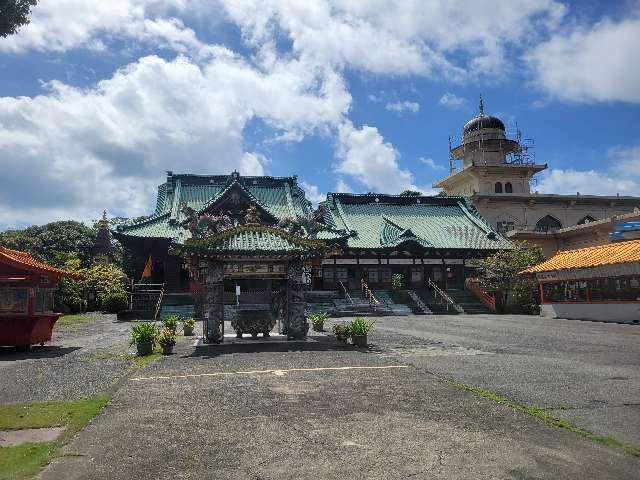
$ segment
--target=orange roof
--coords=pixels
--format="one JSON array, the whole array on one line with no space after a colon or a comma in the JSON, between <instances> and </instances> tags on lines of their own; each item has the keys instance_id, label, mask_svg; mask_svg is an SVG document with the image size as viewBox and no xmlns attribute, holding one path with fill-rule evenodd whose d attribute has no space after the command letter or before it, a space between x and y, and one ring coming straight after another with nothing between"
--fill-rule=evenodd
<instances>
[{"instance_id":1,"label":"orange roof","mask_svg":"<svg viewBox=\"0 0 640 480\"><path fill-rule=\"evenodd\" d=\"M83 278L80 274L64 270L39 261L33 258L29 253L11 249L0 246L0 263L4 263L14 267L42 273L52 274L56 276L65 276L77 279Z\"/></svg>"},{"instance_id":2,"label":"orange roof","mask_svg":"<svg viewBox=\"0 0 640 480\"><path fill-rule=\"evenodd\" d=\"M525 270L520 273L532 273L561 270L596 267L600 266L633 262L640 262L640 240L629 240L631 241L618 242L597 246L572 250L560 251L547 260L539 264Z\"/></svg>"}]
</instances>

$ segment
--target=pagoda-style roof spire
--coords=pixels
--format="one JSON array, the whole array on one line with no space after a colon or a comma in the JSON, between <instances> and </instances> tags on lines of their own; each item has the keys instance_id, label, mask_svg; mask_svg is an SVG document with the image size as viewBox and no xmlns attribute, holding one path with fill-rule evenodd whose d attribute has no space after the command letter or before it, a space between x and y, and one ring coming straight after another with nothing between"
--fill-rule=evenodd
<instances>
[{"instance_id":1,"label":"pagoda-style roof spire","mask_svg":"<svg viewBox=\"0 0 640 480\"><path fill-rule=\"evenodd\" d=\"M482 94L480 94L479 101L479 116L485 116L484 105Z\"/></svg>"}]
</instances>

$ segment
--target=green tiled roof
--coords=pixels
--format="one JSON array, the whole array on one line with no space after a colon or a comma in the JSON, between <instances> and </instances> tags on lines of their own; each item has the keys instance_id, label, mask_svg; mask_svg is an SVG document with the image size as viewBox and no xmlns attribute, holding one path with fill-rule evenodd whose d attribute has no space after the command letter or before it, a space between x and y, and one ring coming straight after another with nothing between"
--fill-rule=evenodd
<instances>
[{"instance_id":1,"label":"green tiled roof","mask_svg":"<svg viewBox=\"0 0 640 480\"><path fill-rule=\"evenodd\" d=\"M362 195L350 194L329 194L326 204L327 210L325 219L334 228L355 232L348 240L348 247L358 249L389 248L396 247L407 241L418 243L426 248L447 249L469 249L492 250L510 247L510 242L495 232L467 203L463 197L405 197L393 195L371 194Z\"/></svg>"},{"instance_id":2,"label":"green tiled roof","mask_svg":"<svg viewBox=\"0 0 640 480\"><path fill-rule=\"evenodd\" d=\"M155 213L146 219L133 225L121 227L118 231L120 235L143 237L167 238L180 243L191 237L190 233L180 225L185 219L180 210L180 205L184 202L196 211L200 211L215 202L235 181L252 196L260 206L278 220L286 218L294 218L300 216L308 216L312 210L311 204L305 197L304 191L298 186L296 177L241 176L237 174L206 176L183 174L174 174L168 172L167 181L158 187Z\"/></svg>"},{"instance_id":3,"label":"green tiled roof","mask_svg":"<svg viewBox=\"0 0 640 480\"><path fill-rule=\"evenodd\" d=\"M179 249L186 251L204 254L208 253L251 254L279 254L322 251L325 246L324 242L316 240L310 240L295 236L276 228L259 225L243 225L226 230L215 236L200 240L191 239Z\"/></svg>"}]
</instances>

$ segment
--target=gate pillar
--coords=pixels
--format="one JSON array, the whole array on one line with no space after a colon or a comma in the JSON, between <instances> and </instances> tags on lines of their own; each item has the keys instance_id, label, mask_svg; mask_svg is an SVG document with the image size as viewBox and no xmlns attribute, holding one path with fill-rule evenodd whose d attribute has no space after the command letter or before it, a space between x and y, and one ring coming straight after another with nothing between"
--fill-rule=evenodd
<instances>
[{"instance_id":1,"label":"gate pillar","mask_svg":"<svg viewBox=\"0 0 640 480\"><path fill-rule=\"evenodd\" d=\"M305 310L306 304L304 296L304 287L302 275L303 273L303 261L295 260L289 263L287 274L287 299L285 325L288 339L303 339L306 337L309 327L305 314Z\"/></svg>"},{"instance_id":2,"label":"gate pillar","mask_svg":"<svg viewBox=\"0 0 640 480\"><path fill-rule=\"evenodd\" d=\"M223 339L221 331L221 325L224 320L224 310L223 295L224 289L223 282L224 278L223 263L215 261L209 261L208 264L206 285L204 285L205 299L206 304L204 309L205 313L206 327L206 337L208 342L216 343L220 343Z\"/></svg>"}]
</instances>

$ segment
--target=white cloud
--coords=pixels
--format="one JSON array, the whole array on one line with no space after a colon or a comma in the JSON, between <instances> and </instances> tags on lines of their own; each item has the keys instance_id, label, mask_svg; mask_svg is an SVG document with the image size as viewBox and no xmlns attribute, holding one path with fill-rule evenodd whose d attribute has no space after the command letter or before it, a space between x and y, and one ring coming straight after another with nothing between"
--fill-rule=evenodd
<instances>
[{"instance_id":1,"label":"white cloud","mask_svg":"<svg viewBox=\"0 0 640 480\"><path fill-rule=\"evenodd\" d=\"M607 153L614 163L613 170L619 174L628 177L634 177L640 179L640 145L627 147L621 146L611 147Z\"/></svg>"},{"instance_id":2,"label":"white cloud","mask_svg":"<svg viewBox=\"0 0 640 480\"><path fill-rule=\"evenodd\" d=\"M605 171L590 170L582 171L571 169L553 169L541 175L541 180L535 189L541 193L575 194L577 193L595 195L615 195L640 196L640 146L623 147L618 146L609 149L608 154L611 163L609 169Z\"/></svg>"},{"instance_id":3,"label":"white cloud","mask_svg":"<svg viewBox=\"0 0 640 480\"><path fill-rule=\"evenodd\" d=\"M335 191L338 193L352 193L352 189L351 188L342 178L338 178L337 183L336 181Z\"/></svg>"},{"instance_id":4,"label":"white cloud","mask_svg":"<svg viewBox=\"0 0 640 480\"><path fill-rule=\"evenodd\" d=\"M398 113L402 113L406 112L417 113L420 109L420 104L416 102L412 102L407 100L408 101L392 102L385 104L385 109L391 111Z\"/></svg>"},{"instance_id":5,"label":"white cloud","mask_svg":"<svg viewBox=\"0 0 640 480\"><path fill-rule=\"evenodd\" d=\"M424 164L428 166L430 168L436 170L445 170L445 167L441 165L437 164L436 164L434 160L430 158L420 157L420 161Z\"/></svg>"},{"instance_id":6,"label":"white cloud","mask_svg":"<svg viewBox=\"0 0 640 480\"><path fill-rule=\"evenodd\" d=\"M452 93L446 92L439 100L439 105L449 108L453 109L458 108L466 104L466 99L458 96Z\"/></svg>"},{"instance_id":7,"label":"white cloud","mask_svg":"<svg viewBox=\"0 0 640 480\"><path fill-rule=\"evenodd\" d=\"M245 152L240 159L239 172L241 175L254 176L259 176L264 175L264 165L268 163L268 159L263 155L259 153L249 152Z\"/></svg>"},{"instance_id":8,"label":"white cloud","mask_svg":"<svg viewBox=\"0 0 640 480\"><path fill-rule=\"evenodd\" d=\"M416 189L412 184L412 174L407 170L402 170L398 165L399 152L389 143L385 142L382 136L375 127L365 125L359 129L355 128L349 121L339 127L339 142L338 157L341 161L337 168L337 172L353 176L366 187L382 192L393 192L398 193L407 188Z\"/></svg>"},{"instance_id":9,"label":"white cloud","mask_svg":"<svg viewBox=\"0 0 640 480\"><path fill-rule=\"evenodd\" d=\"M526 0L518 2L491 0L470 4L463 0L408 0L401 3L385 0L342 0L303 2L292 0L225 0L224 4L232 20L238 24L247 39L257 45L273 40L276 34L283 34L291 40L293 51L306 62L333 66L339 68L347 67L380 74L415 74L445 77L459 81L469 75L497 73L503 71L508 63L505 52L506 47L532 42L541 32L554 28L567 11L561 3L551 0ZM450 59L452 53L462 53L457 63Z\"/></svg>"},{"instance_id":10,"label":"white cloud","mask_svg":"<svg viewBox=\"0 0 640 480\"><path fill-rule=\"evenodd\" d=\"M640 195L640 183L631 179L626 179L611 176L605 173L593 170L581 171L570 169L552 169L547 173L542 175L542 179L535 189L540 193L549 193L574 195L578 192L584 195L615 195L619 193L621 195Z\"/></svg>"},{"instance_id":11,"label":"white cloud","mask_svg":"<svg viewBox=\"0 0 640 480\"><path fill-rule=\"evenodd\" d=\"M293 131L307 133L332 127L341 121L350 104L350 97L337 76L331 72L300 72L295 60L292 68L276 63L270 72L260 72L226 50L218 49L215 56L202 66L182 56L170 62L154 56L143 57L90 89L80 89L58 82L48 83L48 92L36 97L0 98L0 149L3 153L3 187L0 191L0 224L11 225L25 221L42 222L59 216L90 220L104 208L124 215L139 215L148 212L154 192L164 170L200 173L226 173L236 168L244 174L262 174L267 160L257 152L243 152L243 129L251 118L258 117L279 132ZM38 172L39 182L35 189L32 177L24 172Z\"/></svg>"},{"instance_id":12,"label":"white cloud","mask_svg":"<svg viewBox=\"0 0 640 480\"><path fill-rule=\"evenodd\" d=\"M305 190L307 199L309 199L312 203L316 204L325 200L326 200L326 196L324 193L320 192L318 186L309 183L303 180L301 183L304 190Z\"/></svg>"},{"instance_id":13,"label":"white cloud","mask_svg":"<svg viewBox=\"0 0 640 480\"><path fill-rule=\"evenodd\" d=\"M181 53L190 53L196 58L205 57L211 54L210 48L199 40L193 30L185 26L182 20L171 16L167 17L155 16L171 12L175 13L187 7L179 0L115 0L91 2L84 0L49 0L40 2L33 8L30 23L20 29L17 34L4 38L0 38L0 52L23 53L30 50L54 52L62 52L79 48L100 51L106 50L105 41L118 37L122 37L151 45L156 48L166 48ZM207 12L210 20L215 11L211 10Z\"/></svg>"},{"instance_id":14,"label":"white cloud","mask_svg":"<svg viewBox=\"0 0 640 480\"><path fill-rule=\"evenodd\" d=\"M617 22L608 19L589 27L576 27L555 35L547 41L537 46L526 58L534 72L537 84L552 96L563 100L581 102L623 101L636 103L640 102L640 63L636 60L638 56L638 40L640 36L640 8L628 18Z\"/></svg>"}]
</instances>

